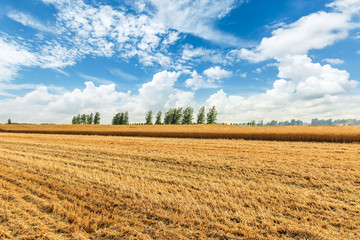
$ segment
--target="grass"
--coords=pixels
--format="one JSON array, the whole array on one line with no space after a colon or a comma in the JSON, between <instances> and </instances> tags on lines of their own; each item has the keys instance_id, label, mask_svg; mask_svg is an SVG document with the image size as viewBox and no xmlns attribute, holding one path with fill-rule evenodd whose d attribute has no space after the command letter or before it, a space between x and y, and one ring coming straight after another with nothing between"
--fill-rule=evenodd
<instances>
[{"instance_id":1,"label":"grass","mask_svg":"<svg viewBox=\"0 0 360 240\"><path fill-rule=\"evenodd\" d=\"M304 142L283 142L216 139L154 138L41 134L0 133L0 239L7 239L293 239L360 239L360 183L359 144Z\"/></svg>"},{"instance_id":2,"label":"grass","mask_svg":"<svg viewBox=\"0 0 360 240\"><path fill-rule=\"evenodd\" d=\"M327 142L360 142L360 126L301 126L297 127L293 126L283 127L252 127L225 125L133 125L120 126L106 125L0 125L0 132L27 133L38 133L88 135L101 135L124 136L159 137L193 138L230 139L260 140L279 141L304 141Z\"/></svg>"}]
</instances>

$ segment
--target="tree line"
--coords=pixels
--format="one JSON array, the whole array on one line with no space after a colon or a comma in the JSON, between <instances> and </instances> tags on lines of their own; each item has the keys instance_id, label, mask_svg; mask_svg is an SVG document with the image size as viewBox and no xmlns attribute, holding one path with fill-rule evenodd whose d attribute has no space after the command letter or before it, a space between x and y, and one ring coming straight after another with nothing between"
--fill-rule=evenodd
<instances>
[{"instance_id":1,"label":"tree line","mask_svg":"<svg viewBox=\"0 0 360 240\"><path fill-rule=\"evenodd\" d=\"M163 124L167 125L174 124L182 124L186 125L193 124L216 124L217 118L217 111L215 106L211 107L206 115L204 106L200 108L195 122L193 122L194 118L194 110L190 107L183 109L182 107L169 109L164 115L164 119L162 119L163 114L162 111L158 111L155 117L155 122L153 122L153 110L148 111L145 117L145 123L141 123L139 124L154 125L152 124L159 125ZM247 126L298 126L311 125L315 126L320 125L360 125L360 120L354 119L339 119L335 120L329 119L318 119L316 118L311 120L311 123L306 123L300 120L291 119L290 121L279 122L275 120L265 123L261 120L257 122L253 121L245 123L231 123L228 125ZM100 124L100 112L86 114L79 114L72 117L72 124ZM129 112L119 112L112 118L112 125L129 125ZM7 124L12 124L11 119L8 119Z\"/></svg>"},{"instance_id":2,"label":"tree line","mask_svg":"<svg viewBox=\"0 0 360 240\"><path fill-rule=\"evenodd\" d=\"M162 122L162 112L160 111L157 112L155 121L155 125L166 124L164 125L177 124L185 124L183 125L193 124L194 112L193 108L189 107L185 108L185 110L181 107L177 108L172 108L164 114L164 119ZM197 119L196 124L205 124L205 120L207 124L215 124L217 119L217 111L214 105L209 111L205 117L205 107L201 107L197 115ZM145 120L145 125L153 125L153 113L151 109L146 115Z\"/></svg>"},{"instance_id":3,"label":"tree line","mask_svg":"<svg viewBox=\"0 0 360 240\"><path fill-rule=\"evenodd\" d=\"M122 111L121 113L117 113L113 118L112 121L112 125L128 125L129 123L129 116L128 112L123 113Z\"/></svg>"},{"instance_id":4,"label":"tree line","mask_svg":"<svg viewBox=\"0 0 360 240\"><path fill-rule=\"evenodd\" d=\"M100 113L98 112L97 111L94 115L93 113L87 114L78 114L77 116L73 116L72 120L72 124L100 124Z\"/></svg>"}]
</instances>

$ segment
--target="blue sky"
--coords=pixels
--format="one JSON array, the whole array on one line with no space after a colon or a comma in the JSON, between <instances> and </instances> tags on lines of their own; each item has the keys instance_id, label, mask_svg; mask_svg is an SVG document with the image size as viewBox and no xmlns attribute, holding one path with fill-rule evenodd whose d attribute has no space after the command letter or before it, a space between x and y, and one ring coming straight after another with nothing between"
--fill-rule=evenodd
<instances>
[{"instance_id":1,"label":"blue sky","mask_svg":"<svg viewBox=\"0 0 360 240\"><path fill-rule=\"evenodd\" d=\"M360 1L356 0L280 0L205 0L199 1L152 0L124 1L116 0L16 0L5 0L0 3L0 122L6 122L9 117L15 122L47 123L70 123L73 115L100 111L103 123L110 123L112 117L118 112L129 111L131 122L143 122L147 111L165 111L173 107L193 107L196 113L201 106L217 106L219 122L237 122L300 119L308 122L313 118L360 118L360 93L359 89L360 71Z\"/></svg>"}]
</instances>

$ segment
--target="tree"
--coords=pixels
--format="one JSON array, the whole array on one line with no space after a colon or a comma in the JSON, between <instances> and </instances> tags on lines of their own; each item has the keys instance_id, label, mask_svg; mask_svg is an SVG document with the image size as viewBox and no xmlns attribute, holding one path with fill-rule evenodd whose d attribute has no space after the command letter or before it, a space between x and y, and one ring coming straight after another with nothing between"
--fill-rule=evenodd
<instances>
[{"instance_id":1,"label":"tree","mask_svg":"<svg viewBox=\"0 0 360 240\"><path fill-rule=\"evenodd\" d=\"M172 124L181 124L181 122L183 115L183 108L181 107L177 109L175 107L174 112L172 119Z\"/></svg>"},{"instance_id":2,"label":"tree","mask_svg":"<svg viewBox=\"0 0 360 240\"><path fill-rule=\"evenodd\" d=\"M263 126L264 124L263 125L263 120L260 120L257 125L258 126Z\"/></svg>"},{"instance_id":3,"label":"tree","mask_svg":"<svg viewBox=\"0 0 360 240\"><path fill-rule=\"evenodd\" d=\"M122 114L118 113L113 117L112 121L112 125L120 125L120 121L121 115Z\"/></svg>"},{"instance_id":4,"label":"tree","mask_svg":"<svg viewBox=\"0 0 360 240\"><path fill-rule=\"evenodd\" d=\"M172 117L174 113L174 109L171 109L165 113L164 122L164 124L172 124Z\"/></svg>"},{"instance_id":5,"label":"tree","mask_svg":"<svg viewBox=\"0 0 360 240\"><path fill-rule=\"evenodd\" d=\"M159 111L156 116L156 119L155 123L156 125L160 125L161 123L161 119L162 113L163 112Z\"/></svg>"},{"instance_id":6,"label":"tree","mask_svg":"<svg viewBox=\"0 0 360 240\"><path fill-rule=\"evenodd\" d=\"M189 107L187 107L183 112L182 124L192 124L193 116L193 108Z\"/></svg>"},{"instance_id":7,"label":"tree","mask_svg":"<svg viewBox=\"0 0 360 240\"><path fill-rule=\"evenodd\" d=\"M101 117L100 119L100 113L98 112L96 112L94 118L94 124L100 124L100 121Z\"/></svg>"},{"instance_id":8,"label":"tree","mask_svg":"<svg viewBox=\"0 0 360 240\"><path fill-rule=\"evenodd\" d=\"M209 111L207 115L207 124L215 124L217 119L217 111L214 105Z\"/></svg>"},{"instance_id":9,"label":"tree","mask_svg":"<svg viewBox=\"0 0 360 240\"><path fill-rule=\"evenodd\" d=\"M201 107L197 116L197 124L204 124L205 122L205 107L203 107L205 106Z\"/></svg>"},{"instance_id":10,"label":"tree","mask_svg":"<svg viewBox=\"0 0 360 240\"><path fill-rule=\"evenodd\" d=\"M124 113L122 112L120 113L119 114L119 119L118 117L119 121L118 119L118 125L123 125L124 119Z\"/></svg>"},{"instance_id":11,"label":"tree","mask_svg":"<svg viewBox=\"0 0 360 240\"><path fill-rule=\"evenodd\" d=\"M12 122L10 118L9 118L7 122L8 124L12 124Z\"/></svg>"},{"instance_id":12,"label":"tree","mask_svg":"<svg viewBox=\"0 0 360 240\"><path fill-rule=\"evenodd\" d=\"M129 116L128 112L129 111L125 112L123 119L123 125L129 125Z\"/></svg>"},{"instance_id":13,"label":"tree","mask_svg":"<svg viewBox=\"0 0 360 240\"><path fill-rule=\"evenodd\" d=\"M87 124L93 124L94 116L93 118L93 113L92 113L88 115L87 116L87 121L86 119Z\"/></svg>"},{"instance_id":14,"label":"tree","mask_svg":"<svg viewBox=\"0 0 360 240\"><path fill-rule=\"evenodd\" d=\"M173 108L169 110L169 111L165 113L164 122L164 124L181 124L182 116L183 116L183 112L182 107L178 108Z\"/></svg>"},{"instance_id":15,"label":"tree","mask_svg":"<svg viewBox=\"0 0 360 240\"><path fill-rule=\"evenodd\" d=\"M147 114L145 119L146 121L146 123L144 124L149 125L153 125L152 116L152 111L150 110Z\"/></svg>"},{"instance_id":16,"label":"tree","mask_svg":"<svg viewBox=\"0 0 360 240\"><path fill-rule=\"evenodd\" d=\"M276 126L277 125L277 121L275 120L273 120L270 122L270 126Z\"/></svg>"},{"instance_id":17,"label":"tree","mask_svg":"<svg viewBox=\"0 0 360 240\"><path fill-rule=\"evenodd\" d=\"M73 116L72 120L72 124L77 124L76 117L77 116Z\"/></svg>"},{"instance_id":18,"label":"tree","mask_svg":"<svg viewBox=\"0 0 360 240\"><path fill-rule=\"evenodd\" d=\"M80 118L80 123L82 124L86 124L87 117L86 114L82 114Z\"/></svg>"}]
</instances>

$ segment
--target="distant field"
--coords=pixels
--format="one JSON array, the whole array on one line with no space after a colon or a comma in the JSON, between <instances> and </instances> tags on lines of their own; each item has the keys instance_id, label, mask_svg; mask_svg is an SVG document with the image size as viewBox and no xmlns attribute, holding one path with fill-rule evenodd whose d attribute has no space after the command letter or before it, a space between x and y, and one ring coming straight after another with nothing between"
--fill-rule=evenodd
<instances>
[{"instance_id":1,"label":"distant field","mask_svg":"<svg viewBox=\"0 0 360 240\"><path fill-rule=\"evenodd\" d=\"M219 139L148 138L134 137L7 133L0 132L0 239L330 239L360 239L360 144L350 143L286 142ZM156 129L144 127L139 128L102 126L40 126L41 130L73 130L112 131L116 132L120 129ZM36 129L36 126L5 126L11 128ZM318 128L325 129L360 129L356 128ZM240 128L245 129L263 129L259 128ZM173 129L166 126L162 129Z\"/></svg>"},{"instance_id":2,"label":"distant field","mask_svg":"<svg viewBox=\"0 0 360 240\"><path fill-rule=\"evenodd\" d=\"M360 126L301 126L297 127L293 126L283 127L254 127L223 125L128 125L124 126L104 125L0 125L0 132L27 133L41 133L87 135L102 135L125 136L160 137L197 138L213 138L234 139L257 140L296 141L309 141L332 142L360 142Z\"/></svg>"}]
</instances>

